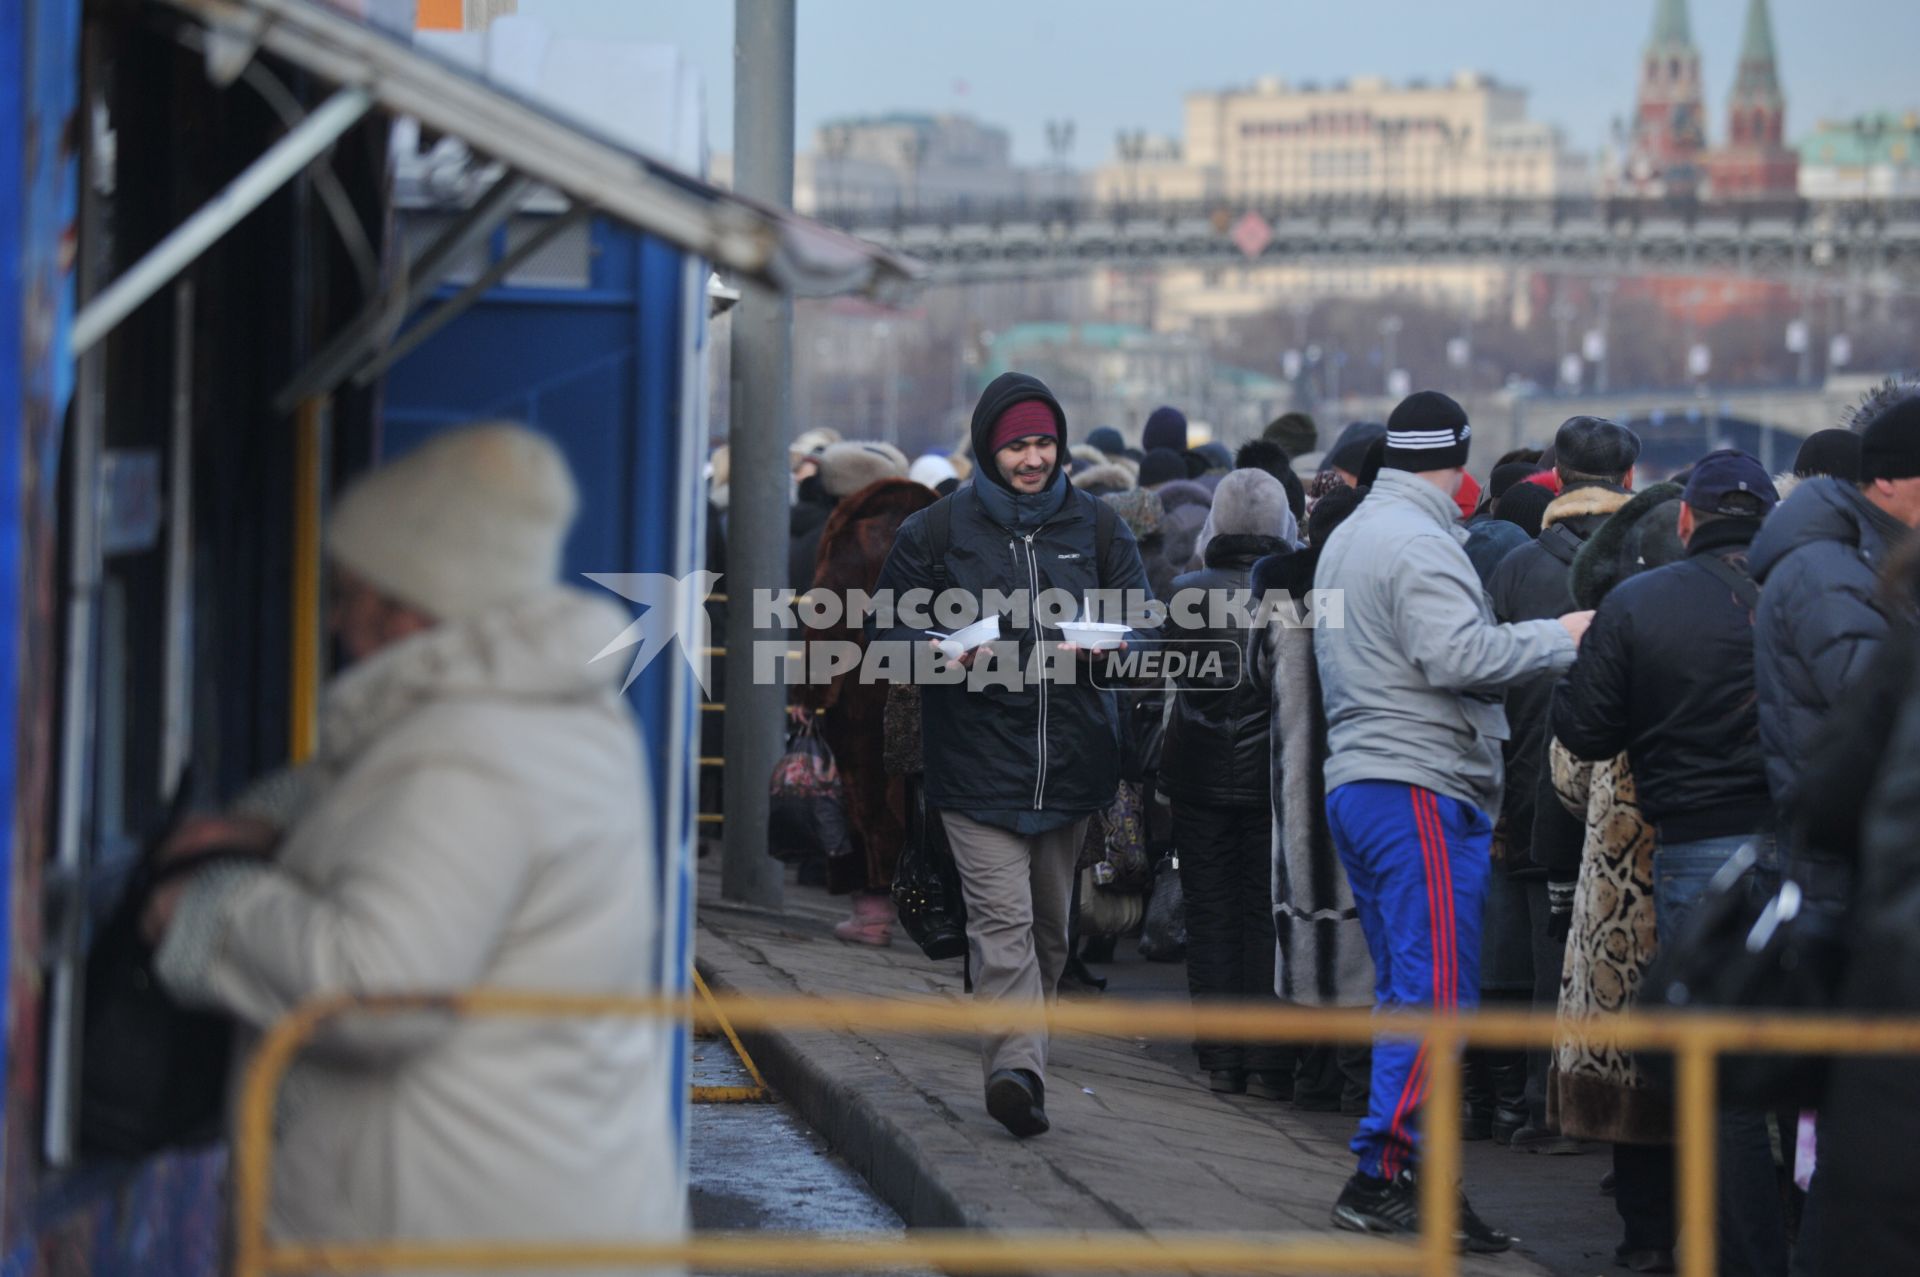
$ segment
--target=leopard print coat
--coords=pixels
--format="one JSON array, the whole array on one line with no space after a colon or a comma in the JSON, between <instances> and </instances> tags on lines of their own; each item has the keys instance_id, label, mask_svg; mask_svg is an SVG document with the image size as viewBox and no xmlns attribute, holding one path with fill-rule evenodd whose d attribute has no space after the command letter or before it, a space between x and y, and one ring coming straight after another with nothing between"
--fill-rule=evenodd
<instances>
[{"instance_id":1,"label":"leopard print coat","mask_svg":"<svg viewBox=\"0 0 1920 1277\"><path fill-rule=\"evenodd\" d=\"M1558 1008L1559 1030L1548 1091L1549 1120L1567 1135L1616 1143L1657 1144L1672 1142L1671 1103L1665 1095L1651 1089L1631 1054L1593 1033L1598 1017L1630 1011L1657 950L1653 884L1654 831L1640 812L1625 754L1605 763L1581 763L1554 740L1549 761L1556 795L1571 814L1586 821L1586 830Z\"/></svg>"}]
</instances>

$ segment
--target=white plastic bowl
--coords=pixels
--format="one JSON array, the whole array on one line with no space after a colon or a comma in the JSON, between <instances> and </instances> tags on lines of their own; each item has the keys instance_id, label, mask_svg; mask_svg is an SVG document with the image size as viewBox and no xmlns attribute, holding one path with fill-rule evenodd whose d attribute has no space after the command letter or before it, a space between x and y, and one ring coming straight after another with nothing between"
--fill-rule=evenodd
<instances>
[{"instance_id":1,"label":"white plastic bowl","mask_svg":"<svg viewBox=\"0 0 1920 1277\"><path fill-rule=\"evenodd\" d=\"M1086 650L1099 651L1116 648L1123 642L1130 627L1123 623L1077 621L1063 623L1060 628L1065 641Z\"/></svg>"},{"instance_id":2,"label":"white plastic bowl","mask_svg":"<svg viewBox=\"0 0 1920 1277\"><path fill-rule=\"evenodd\" d=\"M939 650L950 659L956 659L968 652L1000 638L1000 617L996 614L984 618L949 635L934 635L938 641Z\"/></svg>"}]
</instances>

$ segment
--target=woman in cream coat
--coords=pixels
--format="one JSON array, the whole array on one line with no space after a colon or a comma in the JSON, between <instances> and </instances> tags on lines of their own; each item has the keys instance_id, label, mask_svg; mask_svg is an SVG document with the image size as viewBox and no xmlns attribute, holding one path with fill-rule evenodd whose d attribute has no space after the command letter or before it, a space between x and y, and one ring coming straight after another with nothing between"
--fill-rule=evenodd
<instances>
[{"instance_id":1,"label":"woman in cream coat","mask_svg":"<svg viewBox=\"0 0 1920 1277\"><path fill-rule=\"evenodd\" d=\"M156 898L147 916L163 981L183 1001L225 1011L258 1031L315 994L503 988L641 993L657 989L659 919L638 732L619 689L625 663L593 658L628 622L625 612L556 582L560 549L577 504L572 479L553 444L517 426L478 426L444 435L360 481L341 498L327 532L335 584L334 626L354 663L328 687L320 748L284 830L231 820L198 820L174 836L168 854L239 842L270 850L270 861L208 867ZM607 1241L678 1237L684 1220L670 1122L668 1035L661 1026L625 1020L354 1016L300 1057L283 1085L276 1124L270 1229L277 1241Z\"/></svg>"}]
</instances>

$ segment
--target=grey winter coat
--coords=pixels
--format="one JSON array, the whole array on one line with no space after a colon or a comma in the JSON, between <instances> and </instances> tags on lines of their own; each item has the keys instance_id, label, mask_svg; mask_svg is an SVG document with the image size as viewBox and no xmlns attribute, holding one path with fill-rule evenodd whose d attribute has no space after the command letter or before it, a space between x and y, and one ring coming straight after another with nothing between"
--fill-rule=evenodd
<instances>
[{"instance_id":1,"label":"grey winter coat","mask_svg":"<svg viewBox=\"0 0 1920 1277\"><path fill-rule=\"evenodd\" d=\"M1315 648L1329 725L1328 790L1360 780L1391 780L1416 785L1472 804L1490 815L1500 810L1503 742L1509 733L1500 693L1509 683L1533 673L1570 667L1577 651L1574 642L1554 619L1500 626L1462 545L1467 534L1457 526L1458 508L1442 490L1407 472L1383 468L1364 503L1331 535L1316 571L1315 587L1344 591L1344 624L1315 629Z\"/></svg>"},{"instance_id":2,"label":"grey winter coat","mask_svg":"<svg viewBox=\"0 0 1920 1277\"><path fill-rule=\"evenodd\" d=\"M1877 576L1887 556L1908 531L1899 522L1870 504L1857 488L1826 476L1803 481L1765 522L1749 553L1750 570L1763 587L1756 619L1756 674L1762 744L1770 792L1777 806L1790 802L1807 743L1842 691L1865 672L1889 629L1877 595Z\"/></svg>"}]
</instances>

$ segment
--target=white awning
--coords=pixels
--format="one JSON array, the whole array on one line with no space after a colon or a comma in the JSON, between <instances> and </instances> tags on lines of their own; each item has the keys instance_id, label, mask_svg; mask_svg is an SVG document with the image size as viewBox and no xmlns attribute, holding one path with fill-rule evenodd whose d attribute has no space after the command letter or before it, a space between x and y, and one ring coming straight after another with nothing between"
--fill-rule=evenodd
<instances>
[{"instance_id":1,"label":"white awning","mask_svg":"<svg viewBox=\"0 0 1920 1277\"><path fill-rule=\"evenodd\" d=\"M891 295L924 273L915 260L794 214L729 192L603 137L588 123L567 119L318 0L159 0L199 20L209 30L208 67L221 78L236 78L259 49L271 52L339 88L334 97L124 276L89 302L75 321L73 344L76 354L95 342L371 109L414 118L427 128L454 137L505 166L516 191L540 185L561 193L575 208L589 210L654 235L723 268L798 296Z\"/></svg>"}]
</instances>

